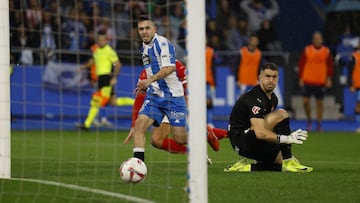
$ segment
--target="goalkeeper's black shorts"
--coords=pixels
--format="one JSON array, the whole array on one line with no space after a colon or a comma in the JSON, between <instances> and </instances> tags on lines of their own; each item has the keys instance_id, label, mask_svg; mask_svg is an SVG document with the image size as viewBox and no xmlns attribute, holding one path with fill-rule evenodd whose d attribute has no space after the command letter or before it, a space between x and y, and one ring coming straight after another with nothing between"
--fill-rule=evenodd
<instances>
[{"instance_id":1,"label":"goalkeeper's black shorts","mask_svg":"<svg viewBox=\"0 0 360 203\"><path fill-rule=\"evenodd\" d=\"M243 131L245 130L234 130L234 129L228 132L231 144L233 148L239 155L265 163L274 163L275 160L280 150L279 144L274 143L257 139L254 130Z\"/></svg>"}]
</instances>

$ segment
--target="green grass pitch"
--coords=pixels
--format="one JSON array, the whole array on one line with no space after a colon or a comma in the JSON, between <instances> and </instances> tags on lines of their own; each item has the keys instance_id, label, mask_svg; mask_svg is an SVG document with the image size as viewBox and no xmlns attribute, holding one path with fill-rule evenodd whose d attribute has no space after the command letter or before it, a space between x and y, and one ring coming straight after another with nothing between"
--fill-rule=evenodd
<instances>
[{"instance_id":1,"label":"green grass pitch","mask_svg":"<svg viewBox=\"0 0 360 203\"><path fill-rule=\"evenodd\" d=\"M148 169L148 176L143 183L135 185L123 183L118 174L118 169L121 162L132 155L132 145L125 145L121 143L128 132L97 131L89 132L67 131L12 131L12 177L18 178L37 179L87 187L146 199L156 202L188 202L187 194L184 190L186 183L187 160L185 155L173 155L147 145L146 152L146 162ZM232 150L228 140L221 140L221 147L219 152L213 152L209 147L209 155L214 163L208 169L208 180L209 202L353 202L360 202L360 135L353 133L327 133L311 133L307 142L300 146L293 146L293 153L303 163L314 167L314 172L306 174L269 172L245 173L224 173L223 168L236 161L237 157ZM127 200L87 191L16 180L0 180L0 203L17 202L25 203L30 202L42 203L55 202L128 202Z\"/></svg>"}]
</instances>

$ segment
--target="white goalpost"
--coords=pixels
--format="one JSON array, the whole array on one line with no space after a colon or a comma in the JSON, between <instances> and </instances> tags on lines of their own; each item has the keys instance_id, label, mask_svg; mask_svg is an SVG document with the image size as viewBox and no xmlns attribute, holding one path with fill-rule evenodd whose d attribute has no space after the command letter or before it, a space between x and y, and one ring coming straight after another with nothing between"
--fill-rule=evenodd
<instances>
[{"instance_id":1,"label":"white goalpost","mask_svg":"<svg viewBox=\"0 0 360 203\"><path fill-rule=\"evenodd\" d=\"M0 178L7 179L11 177L10 139L10 58L9 35L9 1L5 0L0 2L0 53L2 53L0 59L0 88L1 92L0 103L0 159Z\"/></svg>"},{"instance_id":2,"label":"white goalpost","mask_svg":"<svg viewBox=\"0 0 360 203\"><path fill-rule=\"evenodd\" d=\"M188 60L189 76L188 80L189 86L189 137L188 147L189 147L188 165L189 189L189 198L191 203L204 203L208 201L207 167L207 157L206 132L206 109L205 64L205 49L206 43L205 36L205 0L194 0L192 1L187 1L187 27L188 31L187 40Z\"/></svg>"}]
</instances>

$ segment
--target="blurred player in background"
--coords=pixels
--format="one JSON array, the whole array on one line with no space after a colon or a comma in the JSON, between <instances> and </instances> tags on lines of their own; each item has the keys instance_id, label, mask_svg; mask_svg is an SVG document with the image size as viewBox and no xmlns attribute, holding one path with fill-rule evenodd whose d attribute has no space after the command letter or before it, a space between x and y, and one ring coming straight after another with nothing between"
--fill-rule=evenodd
<instances>
[{"instance_id":1,"label":"blurred player in background","mask_svg":"<svg viewBox=\"0 0 360 203\"><path fill-rule=\"evenodd\" d=\"M238 96L240 96L253 87L258 84L258 75L260 64L261 66L262 54L261 52L258 48L259 40L257 36L255 35L251 35L248 40L248 44L240 49L240 59L239 63L237 79L238 85Z\"/></svg>"},{"instance_id":2,"label":"blurred player in background","mask_svg":"<svg viewBox=\"0 0 360 203\"><path fill-rule=\"evenodd\" d=\"M211 126L213 126L213 112L214 106L213 102L215 95L215 89L216 85L215 80L215 67L214 65L215 53L214 49L207 45L206 48L205 55L206 53L206 88L207 94L206 92L207 104L207 124Z\"/></svg>"},{"instance_id":3,"label":"blurred player in background","mask_svg":"<svg viewBox=\"0 0 360 203\"><path fill-rule=\"evenodd\" d=\"M154 126L152 127L151 144L158 149L162 149L171 153L177 153L184 154L188 151L186 145L182 144L178 144L173 138L169 137L171 133L169 121L167 117L165 116L161 123L159 127ZM134 126L140 110L144 102L146 96L146 92L142 91L137 93L133 107L132 118L132 125L129 133L127 137L124 141L125 145L131 140L134 135ZM187 74L187 70L184 64L177 60L176 61L176 74L180 81L182 82L184 91L185 99L187 94L187 79L186 81ZM208 138L210 146L212 147L214 151L219 151L219 145L218 140L215 135L209 134ZM139 81L147 79L147 75L144 69L139 76Z\"/></svg>"},{"instance_id":4,"label":"blurred player in background","mask_svg":"<svg viewBox=\"0 0 360 203\"><path fill-rule=\"evenodd\" d=\"M83 130L88 130L91 126L98 113L100 108L105 106L109 104L116 106L132 105L135 101L131 98L117 98L115 94L114 88L117 82L117 78L121 68L121 63L114 49L109 46L105 31L99 31L97 34L97 39L96 46L92 47L92 59L89 60L88 63L80 67L80 71L89 68L93 67L93 78L96 74L97 84L97 90L92 96L90 103L90 108L86 120L82 123L76 123L76 127L77 127Z\"/></svg>"},{"instance_id":5,"label":"blurred player in background","mask_svg":"<svg viewBox=\"0 0 360 203\"><path fill-rule=\"evenodd\" d=\"M267 63L261 66L259 77L259 84L243 95L238 99L231 112L228 129L228 134L232 147L240 156L240 160L231 166L223 170L227 172L270 171L309 172L313 170L311 167L301 165L292 155L291 144L302 144L307 137L307 132L302 130L291 132L290 127L290 120L287 113L284 109L275 110L278 103L277 96L273 93L278 81L278 67L272 63ZM247 159L253 159L258 162L252 163Z\"/></svg>"},{"instance_id":6,"label":"blurred player in background","mask_svg":"<svg viewBox=\"0 0 360 203\"><path fill-rule=\"evenodd\" d=\"M305 112L307 119L307 130L312 130L311 108L310 103L310 98L313 94L316 99L316 104L317 112L316 110L317 130L321 132L321 125L323 114L323 101L325 93L325 88L331 88L332 84L333 68L333 58L330 52L329 48L323 45L323 38L321 32L314 32L312 39L312 44L305 47L300 59L299 64L299 84L303 91L303 103Z\"/></svg>"},{"instance_id":7,"label":"blurred player in background","mask_svg":"<svg viewBox=\"0 0 360 203\"><path fill-rule=\"evenodd\" d=\"M94 63L93 62L92 58L90 59L89 59L87 63L82 65L79 67L79 71L86 69L88 74L88 78L90 82L91 86L97 89L97 85L98 79L96 72L96 67ZM99 118L94 118L92 125L93 125L96 127L113 127L113 124L108 120L106 116L105 110L106 109L102 108L100 109L97 117ZM98 47L96 43L90 47L90 49L92 54L96 51L97 47ZM100 122L99 119L97 119L100 118Z\"/></svg>"},{"instance_id":8,"label":"blurred player in background","mask_svg":"<svg viewBox=\"0 0 360 203\"><path fill-rule=\"evenodd\" d=\"M350 91L356 94L356 103L354 111L355 111L356 121L358 125L358 127L356 130L356 132L360 133L360 42L359 42L357 50L352 53L352 57L349 64L349 73L351 73L351 76L349 81L351 81Z\"/></svg>"}]
</instances>

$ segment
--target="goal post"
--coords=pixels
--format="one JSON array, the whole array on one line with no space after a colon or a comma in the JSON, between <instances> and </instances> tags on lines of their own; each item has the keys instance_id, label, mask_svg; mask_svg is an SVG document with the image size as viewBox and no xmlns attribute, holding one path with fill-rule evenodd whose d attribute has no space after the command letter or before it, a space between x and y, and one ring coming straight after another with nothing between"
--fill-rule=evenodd
<instances>
[{"instance_id":1,"label":"goal post","mask_svg":"<svg viewBox=\"0 0 360 203\"><path fill-rule=\"evenodd\" d=\"M197 203L204 203L208 201L207 162L206 124L206 109L205 64L205 48L206 44L205 35L205 0L197 0L195 1L187 1L187 27L188 31L187 40L189 78L188 76L189 98L188 102L189 108L189 140L188 144L189 150L188 163L189 183L189 196L190 202Z\"/></svg>"},{"instance_id":2,"label":"goal post","mask_svg":"<svg viewBox=\"0 0 360 203\"><path fill-rule=\"evenodd\" d=\"M2 53L0 59L0 89L1 93L0 102L0 165L0 178L6 179L11 177L10 137L10 63L9 28L9 1L5 0L0 2L0 53Z\"/></svg>"}]
</instances>

